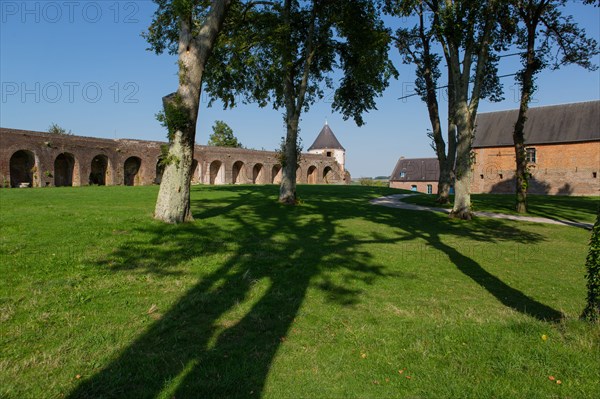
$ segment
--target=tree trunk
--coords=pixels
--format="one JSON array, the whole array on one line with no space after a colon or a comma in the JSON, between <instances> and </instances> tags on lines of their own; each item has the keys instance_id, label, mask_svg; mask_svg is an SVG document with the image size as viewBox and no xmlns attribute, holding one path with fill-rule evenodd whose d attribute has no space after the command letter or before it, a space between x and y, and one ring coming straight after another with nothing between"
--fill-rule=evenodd
<instances>
[{"instance_id":1,"label":"tree trunk","mask_svg":"<svg viewBox=\"0 0 600 399\"><path fill-rule=\"evenodd\" d=\"M472 178L471 161L471 148L473 136L473 132L469 122L470 118L469 113L469 109L465 100L456 106L455 120L458 132L457 157L456 161L455 192L454 205L450 216L456 218L470 220L472 217L470 191L470 186Z\"/></svg>"},{"instance_id":2,"label":"tree trunk","mask_svg":"<svg viewBox=\"0 0 600 399\"><path fill-rule=\"evenodd\" d=\"M178 57L179 73L179 86L177 92L164 98L163 103L165 118L165 123L169 132L169 148L164 171L155 208L154 217L158 220L168 223L179 223L193 220L190 209L190 189L196 128L204 68L223 24L224 19L232 0L213 0L211 9L199 31L195 32L194 23L191 16L185 17L180 17L180 24Z\"/></svg>"},{"instance_id":3,"label":"tree trunk","mask_svg":"<svg viewBox=\"0 0 600 399\"><path fill-rule=\"evenodd\" d=\"M178 130L171 141L168 154L171 161L165 166L154 213L156 219L169 223L179 223L193 220L190 209L190 192L191 170L193 159L195 128L193 133L184 133Z\"/></svg>"},{"instance_id":4,"label":"tree trunk","mask_svg":"<svg viewBox=\"0 0 600 399\"><path fill-rule=\"evenodd\" d=\"M296 188L297 169L298 165L297 152L297 139L299 118L295 117L286 118L287 131L284 154L285 161L282 170L282 179L280 187L280 191L279 202L289 205L294 205L297 203Z\"/></svg>"},{"instance_id":5,"label":"tree trunk","mask_svg":"<svg viewBox=\"0 0 600 399\"><path fill-rule=\"evenodd\" d=\"M438 182L438 191L437 195L436 202L440 204L447 204L450 202L449 198L450 192L450 188L452 184L452 169L447 160L439 161L440 170L440 174Z\"/></svg>"},{"instance_id":6,"label":"tree trunk","mask_svg":"<svg viewBox=\"0 0 600 399\"><path fill-rule=\"evenodd\" d=\"M527 118L526 115L533 90L533 77L537 69L535 55L535 44L536 24L528 24L527 50L526 63L521 79L521 93L520 106L517 121L514 128L513 137L516 159L516 211L519 213L527 213L527 194L529 175L524 133L524 129Z\"/></svg>"}]
</instances>

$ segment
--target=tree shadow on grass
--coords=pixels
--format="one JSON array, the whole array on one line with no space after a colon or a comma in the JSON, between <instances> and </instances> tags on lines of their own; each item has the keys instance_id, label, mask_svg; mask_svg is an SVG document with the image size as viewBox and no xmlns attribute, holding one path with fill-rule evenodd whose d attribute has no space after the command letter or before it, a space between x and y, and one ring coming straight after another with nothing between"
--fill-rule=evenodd
<instances>
[{"instance_id":1,"label":"tree shadow on grass","mask_svg":"<svg viewBox=\"0 0 600 399\"><path fill-rule=\"evenodd\" d=\"M467 255L471 250L463 245L457 245L454 237L473 242L473 248L477 248L478 243L490 243L511 242L515 244L510 262L517 263L522 261L518 253L520 247L537 243L544 239L541 235L523 230L515 226L520 222L514 222L484 218L477 218L471 221L452 220L445 215L438 214L431 212L421 212L386 208L386 210L378 210L373 218L379 221L397 225L409 234L400 240L408 242L418 239L424 240L429 246L436 249L446 255L459 271L476 283L504 305L516 311L542 321L559 322L564 316L561 312L540 302L509 285L483 268L477 261Z\"/></svg>"},{"instance_id":2,"label":"tree shadow on grass","mask_svg":"<svg viewBox=\"0 0 600 399\"><path fill-rule=\"evenodd\" d=\"M510 286L486 270L477 262L467 255L469 248L461 248L465 245L456 245L456 239L477 243L492 243L511 242L515 243L515 252L521 246L533 244L543 241L544 237L539 234L520 229L517 222L486 218L477 218L471 221L463 221L450 219L445 215L430 212L395 209L372 205L368 205L361 211L357 209L367 220L398 228L402 236L398 239L398 243L411 242L417 239L424 240L428 245L444 254L456 267L459 271L483 288L505 306L542 321L558 322L564 317L562 313L528 296L522 292ZM333 218L346 216L350 209L351 197L347 200L350 206L344 207L344 198L335 198L334 192L328 193L326 189L318 193L313 193L309 198L337 202L337 206L332 208L340 214L330 214ZM513 262L520 262L519 256L514 256ZM355 195L361 195L358 191Z\"/></svg>"},{"instance_id":3,"label":"tree shadow on grass","mask_svg":"<svg viewBox=\"0 0 600 399\"><path fill-rule=\"evenodd\" d=\"M379 278L409 279L414 276L388 271L384 265L377 265L369 251L359 249L371 244L410 242L421 239L446 256L459 270L506 306L540 320L559 320L561 313L513 288L488 272L477 262L446 241L446 237L489 243L505 241L524 243L540 242L544 237L517 228L515 223L481 218L468 223L449 220L444 216L426 212L413 212L369 205L368 200L386 190L348 187L343 198L339 197L340 189L305 186L298 189L307 202L301 207L286 207L276 203L277 187L215 187L209 190L222 195L214 200L209 198L193 204L195 223L179 226L167 226L152 222L142 233L152 239L130 240L111 254L100 264L117 273L124 269L163 274L177 273L188 262L200 262L214 255L222 255L227 258L179 298L176 304L101 371L83 382L70 394L70 398L130 398L162 397L189 398L260 397L276 354L290 331L309 290L322 290L328 300L340 306L354 306L365 293L357 288L356 279L368 284ZM339 221L355 219L391 227L384 234L353 232L340 227ZM345 276L334 281L329 277L332 270Z\"/></svg>"},{"instance_id":4,"label":"tree shadow on grass","mask_svg":"<svg viewBox=\"0 0 600 399\"><path fill-rule=\"evenodd\" d=\"M136 270L161 275L174 273L183 264L213 255L227 255L227 260L200 280L195 286L182 295L175 305L101 371L83 382L70 393L69 398L143 398L148 397L211 398L260 396L276 352L285 340L309 288L323 290L329 300L341 306L351 306L359 301L362 291L338 282L327 281L323 285L312 280L335 269L349 275L348 280L358 279L370 283L373 279L386 276L382 266L374 265L369 253L355 249L361 243L351 235L336 231L336 221L325 213L316 213L307 208L290 208L273 203L271 189L265 188L248 193L248 189L234 190L235 195L221 213L213 205L223 203L223 198L194 205L198 217L196 223L179 226L165 226L154 222L142 232L141 237L151 236L151 240L130 240L100 263L117 273L123 270ZM198 213L198 206L205 208Z\"/></svg>"}]
</instances>

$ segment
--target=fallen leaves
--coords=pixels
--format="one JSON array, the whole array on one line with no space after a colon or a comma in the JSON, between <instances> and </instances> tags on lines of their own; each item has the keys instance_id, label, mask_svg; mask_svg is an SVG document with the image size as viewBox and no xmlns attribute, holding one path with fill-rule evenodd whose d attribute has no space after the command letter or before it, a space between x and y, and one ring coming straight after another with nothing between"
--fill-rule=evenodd
<instances>
[{"instance_id":1,"label":"fallen leaves","mask_svg":"<svg viewBox=\"0 0 600 399\"><path fill-rule=\"evenodd\" d=\"M555 382L557 385L561 385L562 383L562 381L558 379L557 380L554 376L550 375L549 377L548 375L548 379L551 381Z\"/></svg>"}]
</instances>

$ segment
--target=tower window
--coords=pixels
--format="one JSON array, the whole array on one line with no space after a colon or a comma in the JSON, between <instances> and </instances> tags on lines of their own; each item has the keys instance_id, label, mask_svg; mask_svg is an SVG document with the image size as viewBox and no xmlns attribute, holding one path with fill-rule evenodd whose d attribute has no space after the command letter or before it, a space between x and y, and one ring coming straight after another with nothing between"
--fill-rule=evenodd
<instances>
[{"instance_id":1,"label":"tower window","mask_svg":"<svg viewBox=\"0 0 600 399\"><path fill-rule=\"evenodd\" d=\"M326 154L327 157L332 157L332 152L330 151L329 150Z\"/></svg>"},{"instance_id":2,"label":"tower window","mask_svg":"<svg viewBox=\"0 0 600 399\"><path fill-rule=\"evenodd\" d=\"M597 172L593 172L592 175L594 179L597 178Z\"/></svg>"},{"instance_id":3,"label":"tower window","mask_svg":"<svg viewBox=\"0 0 600 399\"><path fill-rule=\"evenodd\" d=\"M537 158L536 149L534 148L527 148L526 151L526 158L528 163L536 163Z\"/></svg>"}]
</instances>

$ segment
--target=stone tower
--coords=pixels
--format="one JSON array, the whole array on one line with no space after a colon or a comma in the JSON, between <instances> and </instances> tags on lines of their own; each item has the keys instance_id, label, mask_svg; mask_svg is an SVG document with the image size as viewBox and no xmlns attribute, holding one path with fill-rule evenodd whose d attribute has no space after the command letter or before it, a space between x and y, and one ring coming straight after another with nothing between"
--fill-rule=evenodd
<instances>
[{"instance_id":1,"label":"stone tower","mask_svg":"<svg viewBox=\"0 0 600 399\"><path fill-rule=\"evenodd\" d=\"M343 172L345 171L345 150L338 140L326 121L324 126L314 142L308 149L308 153L324 155L328 157L333 157L341 167Z\"/></svg>"}]
</instances>

